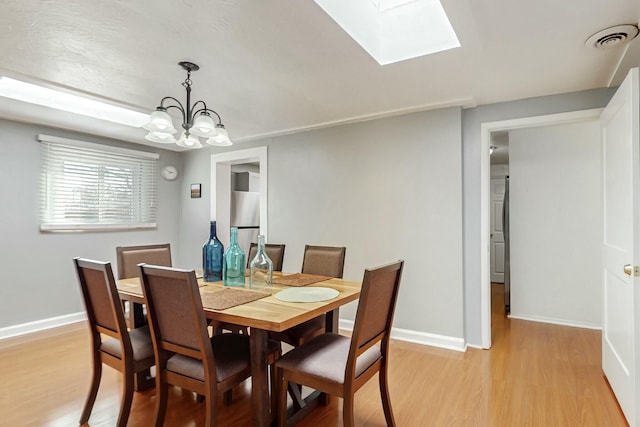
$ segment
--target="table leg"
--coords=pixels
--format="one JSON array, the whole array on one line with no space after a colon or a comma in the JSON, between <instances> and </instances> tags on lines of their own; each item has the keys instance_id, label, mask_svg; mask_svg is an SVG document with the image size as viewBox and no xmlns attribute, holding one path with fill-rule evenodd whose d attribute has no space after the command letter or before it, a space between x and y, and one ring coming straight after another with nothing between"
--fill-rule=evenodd
<instances>
[{"instance_id":1,"label":"table leg","mask_svg":"<svg viewBox=\"0 0 640 427\"><path fill-rule=\"evenodd\" d=\"M327 332L339 333L339 308L338 308L326 313L325 328Z\"/></svg>"},{"instance_id":2,"label":"table leg","mask_svg":"<svg viewBox=\"0 0 640 427\"><path fill-rule=\"evenodd\" d=\"M253 425L257 427L265 427L271 425L270 402L270 395L268 381L267 350L268 344L268 331L252 328L250 335L251 367L252 377L252 397Z\"/></svg>"},{"instance_id":3,"label":"table leg","mask_svg":"<svg viewBox=\"0 0 640 427\"><path fill-rule=\"evenodd\" d=\"M146 321L143 310L143 304L136 303L130 302L130 311L129 315L130 317L130 327L135 328L140 327L146 325Z\"/></svg>"}]
</instances>

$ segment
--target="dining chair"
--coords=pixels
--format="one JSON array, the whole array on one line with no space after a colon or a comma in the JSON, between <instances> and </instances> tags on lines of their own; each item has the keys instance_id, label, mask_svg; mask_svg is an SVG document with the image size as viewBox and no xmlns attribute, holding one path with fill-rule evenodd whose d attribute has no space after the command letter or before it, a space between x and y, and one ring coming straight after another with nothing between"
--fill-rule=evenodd
<instances>
[{"instance_id":1,"label":"dining chair","mask_svg":"<svg viewBox=\"0 0 640 427\"><path fill-rule=\"evenodd\" d=\"M346 247L317 246L307 245L305 247L301 272L308 274L320 275L337 278L342 278L346 251ZM270 334L271 338L284 342L292 346L296 347L302 344L306 341L325 332L326 328L326 316L322 315L281 332L275 332Z\"/></svg>"},{"instance_id":2,"label":"dining chair","mask_svg":"<svg viewBox=\"0 0 640 427\"><path fill-rule=\"evenodd\" d=\"M282 271L283 259L284 258L285 244L265 244L265 251L273 263L273 271ZM211 322L211 325L214 329L214 334L219 334L228 331L238 333L248 333L248 328L236 325L226 322ZM251 261L256 256L257 250L257 243L251 243L247 259L247 268L249 268Z\"/></svg>"},{"instance_id":3,"label":"dining chair","mask_svg":"<svg viewBox=\"0 0 640 427\"><path fill-rule=\"evenodd\" d=\"M265 244L265 251L267 255L273 263L273 271L281 272L282 270L285 248L285 244ZM249 251L247 259L247 268L249 268L251 262L256 255L258 245L253 241L250 245Z\"/></svg>"},{"instance_id":4,"label":"dining chair","mask_svg":"<svg viewBox=\"0 0 640 427\"><path fill-rule=\"evenodd\" d=\"M134 374L148 369L155 364L153 349L148 326L128 331L110 263L78 258L74 258L74 263L81 290L90 329L93 366L93 373L89 393L79 423L84 424L88 422L96 399L101 379L103 363L123 373L123 393L117 423L118 427L126 426L131 407L134 389Z\"/></svg>"},{"instance_id":5,"label":"dining chair","mask_svg":"<svg viewBox=\"0 0 640 427\"><path fill-rule=\"evenodd\" d=\"M172 267L170 243L163 244L157 244L130 246L120 246L116 247L118 279L124 279L128 278L139 277L139 271L138 264L143 263ZM142 305L130 304L130 309L128 312L128 326L132 327L146 323ZM124 300L121 304L126 307ZM125 310L125 317L127 312Z\"/></svg>"},{"instance_id":6,"label":"dining chair","mask_svg":"<svg viewBox=\"0 0 640 427\"><path fill-rule=\"evenodd\" d=\"M217 393L224 393L224 400L228 405L231 394L226 392L246 379L251 375L249 340L249 336L236 334L225 334L209 336L198 284L193 270L189 271L160 266L141 264L139 268L143 292L146 300L152 341L156 357L156 391L155 426L162 426L167 408L168 394L168 386L173 385L192 391L204 397L206 412L205 425L209 427L217 425Z\"/></svg>"},{"instance_id":7,"label":"dining chair","mask_svg":"<svg viewBox=\"0 0 640 427\"><path fill-rule=\"evenodd\" d=\"M122 279L135 277L139 277L139 269L138 264L143 263L171 267L172 265L170 243L158 244L131 246L120 246L116 247L118 274L118 279Z\"/></svg>"},{"instance_id":8,"label":"dining chair","mask_svg":"<svg viewBox=\"0 0 640 427\"><path fill-rule=\"evenodd\" d=\"M320 391L343 398L343 423L345 427L354 427L354 395L374 374L379 372L379 385L383 409L387 426L395 426L388 389L388 361L390 333L404 262L401 260L397 262L365 270L352 336L348 337L333 333L324 333L288 352L276 362L277 394L277 424L282 427L287 425L287 387L289 382L308 386Z\"/></svg>"}]
</instances>

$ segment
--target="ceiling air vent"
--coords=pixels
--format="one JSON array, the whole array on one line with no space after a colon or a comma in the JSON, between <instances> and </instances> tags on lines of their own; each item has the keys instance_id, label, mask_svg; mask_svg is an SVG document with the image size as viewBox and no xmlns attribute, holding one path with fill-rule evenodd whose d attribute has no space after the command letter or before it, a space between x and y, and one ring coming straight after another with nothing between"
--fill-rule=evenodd
<instances>
[{"instance_id":1,"label":"ceiling air vent","mask_svg":"<svg viewBox=\"0 0 640 427\"><path fill-rule=\"evenodd\" d=\"M611 27L602 30L594 34L587 39L584 46L602 49L608 49L615 46L619 46L632 40L637 36L640 31L636 25L621 25L617 26Z\"/></svg>"}]
</instances>

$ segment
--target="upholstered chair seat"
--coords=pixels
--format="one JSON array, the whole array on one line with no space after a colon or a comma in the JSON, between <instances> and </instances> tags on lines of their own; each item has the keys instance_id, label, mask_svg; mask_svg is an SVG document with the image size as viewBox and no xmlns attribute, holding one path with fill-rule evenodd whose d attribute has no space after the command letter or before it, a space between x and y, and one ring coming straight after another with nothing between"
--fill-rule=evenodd
<instances>
[{"instance_id":1,"label":"upholstered chair seat","mask_svg":"<svg viewBox=\"0 0 640 427\"><path fill-rule=\"evenodd\" d=\"M211 341L216 367L216 376L217 382L221 382L225 379L239 374L243 371L250 369L249 351L249 340L247 336L235 334L225 334L223 335L214 337ZM166 370L205 382L205 373L202 361L181 354L177 354L167 359Z\"/></svg>"},{"instance_id":2,"label":"upholstered chair seat","mask_svg":"<svg viewBox=\"0 0 640 427\"><path fill-rule=\"evenodd\" d=\"M309 340L299 351L286 353L277 364L284 369L303 369L306 375L320 379L325 382L329 382L337 384L344 384L346 367L351 343L351 338L333 333L326 333ZM378 346L372 346L357 358L355 374L356 378L368 368L381 359L382 355Z\"/></svg>"},{"instance_id":3,"label":"upholstered chair seat","mask_svg":"<svg viewBox=\"0 0 640 427\"><path fill-rule=\"evenodd\" d=\"M154 357L153 347L148 326L129 330L129 335L133 352L133 361L139 361ZM102 351L110 354L118 358L122 358L122 347L120 341L116 339L110 338L102 342L100 349Z\"/></svg>"}]
</instances>

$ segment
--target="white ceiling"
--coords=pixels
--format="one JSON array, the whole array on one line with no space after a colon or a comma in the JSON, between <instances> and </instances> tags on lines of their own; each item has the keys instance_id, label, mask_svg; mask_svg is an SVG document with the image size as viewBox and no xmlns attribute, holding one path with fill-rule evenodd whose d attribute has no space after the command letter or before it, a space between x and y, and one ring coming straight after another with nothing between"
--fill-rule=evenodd
<instances>
[{"instance_id":1,"label":"white ceiling","mask_svg":"<svg viewBox=\"0 0 640 427\"><path fill-rule=\"evenodd\" d=\"M202 99L220 114L232 139L238 141L407 112L454 105L468 106L617 85L630 66L640 64L640 38L625 46L601 51L583 46L590 34L617 24L637 24L640 17L640 0L441 0L462 47L381 67L311 0L182 0L178 1L130 0L95 1L79 0L3 0L0 11L0 74L69 89L146 111L154 110L163 96L171 95L183 100L185 72L176 64L185 59L199 64L202 69L192 75L194 100ZM145 144L144 131L35 108L0 99L0 116L19 120L35 121Z\"/></svg>"}]
</instances>

